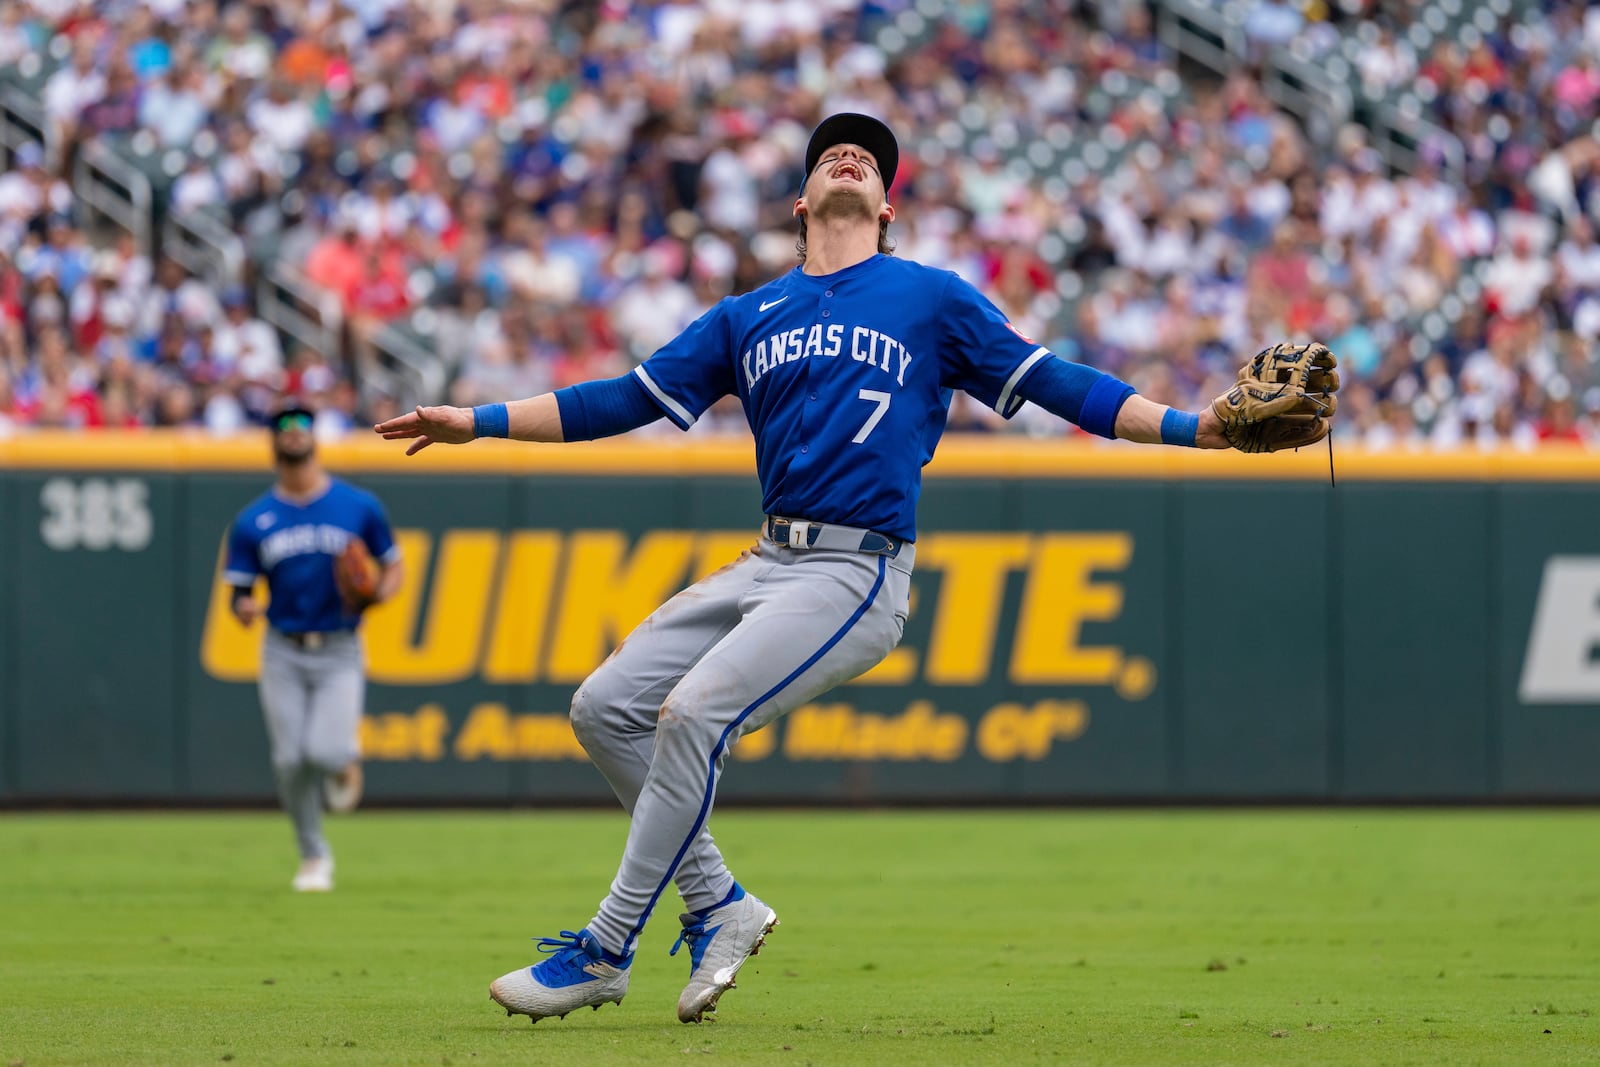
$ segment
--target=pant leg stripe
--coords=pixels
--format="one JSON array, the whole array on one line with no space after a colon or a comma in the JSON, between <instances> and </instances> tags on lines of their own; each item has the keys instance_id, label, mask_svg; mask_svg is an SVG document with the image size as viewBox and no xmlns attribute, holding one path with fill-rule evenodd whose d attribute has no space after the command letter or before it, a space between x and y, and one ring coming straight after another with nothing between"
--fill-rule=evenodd
<instances>
[{"instance_id":1,"label":"pant leg stripe","mask_svg":"<svg viewBox=\"0 0 1600 1067\"><path fill-rule=\"evenodd\" d=\"M716 764L726 746L729 734L760 707L788 686L838 644L869 609L882 586L886 575L887 557L879 555L878 560L878 573L874 584L863 602L843 625L812 655L780 682L749 705L724 729L710 755L708 762L708 774L702 802L696 818L661 882L652 895L638 921L630 932L622 947L623 954L630 952L633 944L705 822L713 798L716 779Z\"/></svg>"}]
</instances>

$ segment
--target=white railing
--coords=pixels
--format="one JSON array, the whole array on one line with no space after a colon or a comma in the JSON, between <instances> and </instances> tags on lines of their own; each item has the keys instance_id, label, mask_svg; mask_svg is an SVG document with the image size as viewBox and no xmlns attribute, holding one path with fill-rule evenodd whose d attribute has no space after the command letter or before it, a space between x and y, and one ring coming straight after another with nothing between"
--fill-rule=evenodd
<instances>
[{"instance_id":1,"label":"white railing","mask_svg":"<svg viewBox=\"0 0 1600 1067\"><path fill-rule=\"evenodd\" d=\"M41 104L14 86L8 85L0 89L0 144L5 148L7 166L11 166L16 150L26 143L36 143L47 150L50 137L49 124Z\"/></svg>"},{"instance_id":2,"label":"white railing","mask_svg":"<svg viewBox=\"0 0 1600 1067\"><path fill-rule=\"evenodd\" d=\"M152 225L154 203L152 183L145 174L112 151L92 140L81 145L74 162L72 184L76 211L83 223L89 211L95 212L134 236L141 251L148 257L154 254Z\"/></svg>"},{"instance_id":3,"label":"white railing","mask_svg":"<svg viewBox=\"0 0 1600 1067\"><path fill-rule=\"evenodd\" d=\"M1324 145L1331 143L1342 125L1349 122L1354 112L1352 94L1348 86L1332 78L1323 69L1280 49L1271 56L1262 68L1262 90L1277 106L1299 118L1309 139L1314 143Z\"/></svg>"},{"instance_id":4,"label":"white railing","mask_svg":"<svg viewBox=\"0 0 1600 1067\"><path fill-rule=\"evenodd\" d=\"M1323 68L1282 48L1271 50L1261 62L1263 92L1279 107L1299 118L1310 140L1326 146L1341 126L1356 117L1354 98L1348 83ZM1159 0L1158 31L1164 45L1222 76L1249 62L1249 46L1242 29L1242 6L1209 4L1198 0ZM1371 143L1394 169L1409 173L1416 165L1419 148L1426 143L1441 154L1443 167L1452 174L1461 174L1465 152L1457 137L1418 114L1388 102L1373 106L1363 117L1370 131Z\"/></svg>"},{"instance_id":5,"label":"white railing","mask_svg":"<svg viewBox=\"0 0 1600 1067\"><path fill-rule=\"evenodd\" d=\"M1191 0L1165 0L1159 5L1157 28L1158 38L1166 47L1219 74L1225 74L1234 68L1245 54L1246 44L1242 26L1208 5Z\"/></svg>"},{"instance_id":6,"label":"white railing","mask_svg":"<svg viewBox=\"0 0 1600 1067\"><path fill-rule=\"evenodd\" d=\"M1308 137L1315 143L1327 145L1353 112L1351 91L1321 69L1279 48L1266 56L1261 65L1262 90L1275 105L1299 119ZM1222 76L1250 63L1249 46L1237 8L1224 9L1195 0L1161 0L1158 13L1158 36L1165 46Z\"/></svg>"},{"instance_id":7,"label":"white railing","mask_svg":"<svg viewBox=\"0 0 1600 1067\"><path fill-rule=\"evenodd\" d=\"M342 352L343 315L339 300L334 294L319 289L295 268L279 263L262 272L257 288L257 314L291 340L320 353L331 362L337 362Z\"/></svg>"},{"instance_id":8,"label":"white railing","mask_svg":"<svg viewBox=\"0 0 1600 1067\"><path fill-rule=\"evenodd\" d=\"M282 262L263 271L256 288L258 314L292 342L319 352L332 363L340 363L344 354L344 316L339 296L316 285L295 268ZM437 402L443 397L448 375L433 351L392 327L384 327L369 340L377 361L364 361L356 370L359 387L374 390L394 399L403 407Z\"/></svg>"},{"instance_id":9,"label":"white railing","mask_svg":"<svg viewBox=\"0 0 1600 1067\"><path fill-rule=\"evenodd\" d=\"M163 229L162 251L191 273L204 278L219 288L240 284L243 280L246 254L243 242L232 230L211 217L199 212L169 214Z\"/></svg>"},{"instance_id":10,"label":"white railing","mask_svg":"<svg viewBox=\"0 0 1600 1067\"><path fill-rule=\"evenodd\" d=\"M1419 155L1425 146L1436 149L1441 155L1442 169L1450 176L1459 178L1465 170L1465 149L1458 137L1417 113L1411 114L1400 107L1384 107L1371 119L1370 128L1373 145L1393 168L1408 174L1415 169Z\"/></svg>"},{"instance_id":11,"label":"white railing","mask_svg":"<svg viewBox=\"0 0 1600 1067\"><path fill-rule=\"evenodd\" d=\"M379 362L379 367L390 379L384 391L396 400L403 410L417 404L434 404L442 401L447 383L447 374L442 362L435 352L392 326L387 326L375 334L371 341Z\"/></svg>"},{"instance_id":12,"label":"white railing","mask_svg":"<svg viewBox=\"0 0 1600 1067\"><path fill-rule=\"evenodd\" d=\"M134 236L142 253L153 255L153 188L146 174L94 141L83 143L73 162L71 181L74 197L74 212L80 224L87 224L90 213L95 213ZM60 146L53 144L55 131L40 102L12 84L0 89L0 142L6 149L8 165L23 143L39 143L49 158L55 158Z\"/></svg>"},{"instance_id":13,"label":"white railing","mask_svg":"<svg viewBox=\"0 0 1600 1067\"><path fill-rule=\"evenodd\" d=\"M154 188L146 173L111 149L91 140L84 143L74 161L72 179L75 208L82 223L92 211L133 235L146 256L156 254ZM261 272L256 288L258 314L291 342L317 351L333 363L344 358L344 317L338 297L313 285L297 268L279 262ZM187 271L219 289L243 283L246 273L246 250L241 238L222 222L202 212L167 215L161 230L161 253L174 259ZM425 345L396 329L387 326L370 340L377 360L358 369L362 387L379 391L405 405L436 402L443 397L448 375L439 357ZM0 150L8 167L22 144L37 143L49 154L52 130L41 103L15 86L0 86Z\"/></svg>"}]
</instances>

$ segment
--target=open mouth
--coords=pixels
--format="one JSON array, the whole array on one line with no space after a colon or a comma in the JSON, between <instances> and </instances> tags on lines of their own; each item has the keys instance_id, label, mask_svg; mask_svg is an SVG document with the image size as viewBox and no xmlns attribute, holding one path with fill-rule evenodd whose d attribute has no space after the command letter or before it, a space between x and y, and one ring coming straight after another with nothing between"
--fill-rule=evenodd
<instances>
[{"instance_id":1,"label":"open mouth","mask_svg":"<svg viewBox=\"0 0 1600 1067\"><path fill-rule=\"evenodd\" d=\"M855 162L843 161L835 167L833 176L837 178L848 177L858 182L864 180L864 176L861 166Z\"/></svg>"}]
</instances>

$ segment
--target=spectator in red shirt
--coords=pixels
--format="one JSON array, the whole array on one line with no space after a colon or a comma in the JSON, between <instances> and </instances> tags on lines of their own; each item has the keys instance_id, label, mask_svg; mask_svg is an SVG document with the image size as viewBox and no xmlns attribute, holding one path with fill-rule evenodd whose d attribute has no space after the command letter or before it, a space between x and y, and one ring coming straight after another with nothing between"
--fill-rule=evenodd
<instances>
[{"instance_id":1,"label":"spectator in red shirt","mask_svg":"<svg viewBox=\"0 0 1600 1067\"><path fill-rule=\"evenodd\" d=\"M362 256L360 273L344 292L344 302L349 321L351 338L358 363L365 363L373 359L372 339L388 323L402 315L408 309L407 280L403 264L397 255L384 255L374 248L369 248Z\"/></svg>"},{"instance_id":2,"label":"spectator in red shirt","mask_svg":"<svg viewBox=\"0 0 1600 1067\"><path fill-rule=\"evenodd\" d=\"M362 277L362 256L353 219L341 215L336 222L334 230L318 240L307 257L304 267L305 277L319 288L345 296Z\"/></svg>"},{"instance_id":3,"label":"spectator in red shirt","mask_svg":"<svg viewBox=\"0 0 1600 1067\"><path fill-rule=\"evenodd\" d=\"M1542 415L1536 426L1537 437L1542 442L1581 443L1583 439L1577 425L1576 410L1572 398L1568 396L1560 399L1550 399L1546 401Z\"/></svg>"},{"instance_id":4,"label":"spectator in red shirt","mask_svg":"<svg viewBox=\"0 0 1600 1067\"><path fill-rule=\"evenodd\" d=\"M63 345L52 341L42 346L38 358L39 386L26 412L28 420L37 426L68 428L93 428L102 425L99 401L91 380L87 382L80 380L74 375Z\"/></svg>"},{"instance_id":5,"label":"spectator in red shirt","mask_svg":"<svg viewBox=\"0 0 1600 1067\"><path fill-rule=\"evenodd\" d=\"M367 249L362 258L360 272L344 291L346 311L354 318L376 318L387 322L397 317L407 309L406 278L402 262L396 257L382 255L375 249Z\"/></svg>"}]
</instances>

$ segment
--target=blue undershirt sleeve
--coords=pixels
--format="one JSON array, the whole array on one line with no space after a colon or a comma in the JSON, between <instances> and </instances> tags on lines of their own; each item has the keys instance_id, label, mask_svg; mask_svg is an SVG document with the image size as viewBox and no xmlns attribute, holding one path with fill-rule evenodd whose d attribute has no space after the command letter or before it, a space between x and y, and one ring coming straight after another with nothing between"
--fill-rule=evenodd
<instances>
[{"instance_id":1,"label":"blue undershirt sleeve","mask_svg":"<svg viewBox=\"0 0 1600 1067\"><path fill-rule=\"evenodd\" d=\"M246 522L244 516L240 516L231 527L229 532L226 561L223 572L223 580L232 587L251 588L261 573L258 551L257 539L252 535L252 529L259 529L254 522Z\"/></svg>"},{"instance_id":2,"label":"blue undershirt sleeve","mask_svg":"<svg viewBox=\"0 0 1600 1067\"><path fill-rule=\"evenodd\" d=\"M616 378L586 382L556 391L555 395L561 420L563 440L568 442L593 440L620 434L656 421L665 414L635 374L629 373Z\"/></svg>"},{"instance_id":3,"label":"blue undershirt sleeve","mask_svg":"<svg viewBox=\"0 0 1600 1067\"><path fill-rule=\"evenodd\" d=\"M1115 421L1122 406L1135 391L1133 387L1112 376L1086 366L1069 362L1053 356L1039 362L1018 385L1016 391L1026 399L1098 436L1115 439Z\"/></svg>"}]
</instances>

